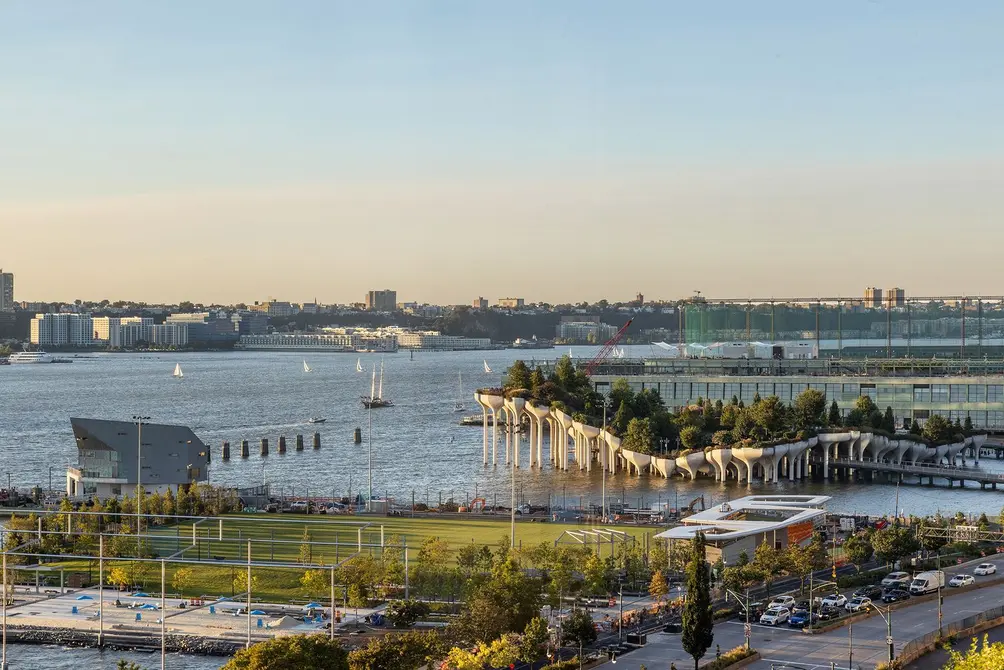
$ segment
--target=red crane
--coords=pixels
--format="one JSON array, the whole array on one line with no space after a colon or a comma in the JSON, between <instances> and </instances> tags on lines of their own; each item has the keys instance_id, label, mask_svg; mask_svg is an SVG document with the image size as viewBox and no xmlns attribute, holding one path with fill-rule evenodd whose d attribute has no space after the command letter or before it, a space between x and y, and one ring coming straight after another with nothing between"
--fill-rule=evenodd
<instances>
[{"instance_id":1,"label":"red crane","mask_svg":"<svg viewBox=\"0 0 1004 670\"><path fill-rule=\"evenodd\" d=\"M623 337L635 318L632 317L623 325L611 339L607 341L593 359L587 364L585 372L587 376L591 376L598 365L608 358L615 347Z\"/></svg>"}]
</instances>

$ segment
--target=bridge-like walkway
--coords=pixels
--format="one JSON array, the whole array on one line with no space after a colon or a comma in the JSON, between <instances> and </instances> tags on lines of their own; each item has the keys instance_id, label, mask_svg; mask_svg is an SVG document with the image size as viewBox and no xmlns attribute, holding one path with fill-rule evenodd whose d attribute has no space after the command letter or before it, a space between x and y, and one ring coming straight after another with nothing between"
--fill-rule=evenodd
<instances>
[{"instance_id":1,"label":"bridge-like walkway","mask_svg":"<svg viewBox=\"0 0 1004 670\"><path fill-rule=\"evenodd\" d=\"M900 464L881 462L867 459L862 460L843 458L830 459L831 466L836 465L861 470L865 470L912 475L923 477L934 477L946 479L950 482L955 481L965 482L970 481L978 483L984 486L989 484L996 488L997 484L1004 484L1004 473L989 472L978 467L956 466L916 463L906 463Z\"/></svg>"}]
</instances>

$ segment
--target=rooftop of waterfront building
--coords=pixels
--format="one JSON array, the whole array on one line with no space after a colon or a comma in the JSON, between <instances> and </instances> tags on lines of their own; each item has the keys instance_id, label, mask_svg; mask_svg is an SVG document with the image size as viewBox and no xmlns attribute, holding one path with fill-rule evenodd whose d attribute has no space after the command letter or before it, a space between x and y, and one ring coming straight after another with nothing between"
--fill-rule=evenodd
<instances>
[{"instance_id":1,"label":"rooftop of waterfront building","mask_svg":"<svg viewBox=\"0 0 1004 670\"><path fill-rule=\"evenodd\" d=\"M830 500L830 496L814 495L753 495L726 502L684 518L681 525L658 534L656 538L690 540L699 532L703 532L709 541L727 541L774 531L794 525L813 521L826 515L825 504Z\"/></svg>"}]
</instances>

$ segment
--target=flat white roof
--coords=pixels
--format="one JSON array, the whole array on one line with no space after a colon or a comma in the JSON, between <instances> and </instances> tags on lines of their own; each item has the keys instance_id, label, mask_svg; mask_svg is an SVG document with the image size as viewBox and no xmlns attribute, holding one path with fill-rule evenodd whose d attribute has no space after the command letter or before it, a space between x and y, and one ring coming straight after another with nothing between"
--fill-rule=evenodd
<instances>
[{"instance_id":1,"label":"flat white roof","mask_svg":"<svg viewBox=\"0 0 1004 670\"><path fill-rule=\"evenodd\" d=\"M830 500L830 496L802 495L754 495L730 501L682 519L682 525L657 534L656 538L690 540L699 532L704 532L709 543L730 540L775 531L782 528L812 520L825 515L824 504ZM769 516L777 514L777 520L740 520L731 518L744 512Z\"/></svg>"}]
</instances>

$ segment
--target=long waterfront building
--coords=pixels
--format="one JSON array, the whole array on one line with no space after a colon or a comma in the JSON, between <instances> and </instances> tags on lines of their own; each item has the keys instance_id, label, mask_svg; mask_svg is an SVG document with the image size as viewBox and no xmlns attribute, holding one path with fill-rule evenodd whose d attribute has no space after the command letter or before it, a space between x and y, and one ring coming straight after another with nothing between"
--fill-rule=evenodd
<instances>
[{"instance_id":1,"label":"long waterfront building","mask_svg":"<svg viewBox=\"0 0 1004 670\"><path fill-rule=\"evenodd\" d=\"M903 427L908 419L923 424L930 416L939 415L963 422L968 417L977 429L1004 431L1004 360L928 359L841 359L790 360L682 359L612 360L600 365L591 378L598 391L605 392L615 380L623 378L636 390L655 389L670 408L684 406L702 399L729 401L734 395L748 405L756 395L763 397L774 395L788 403L806 389L816 389L826 394L827 402L835 401L845 416L860 396L869 395L881 410L891 406L898 427Z\"/></svg>"}]
</instances>

